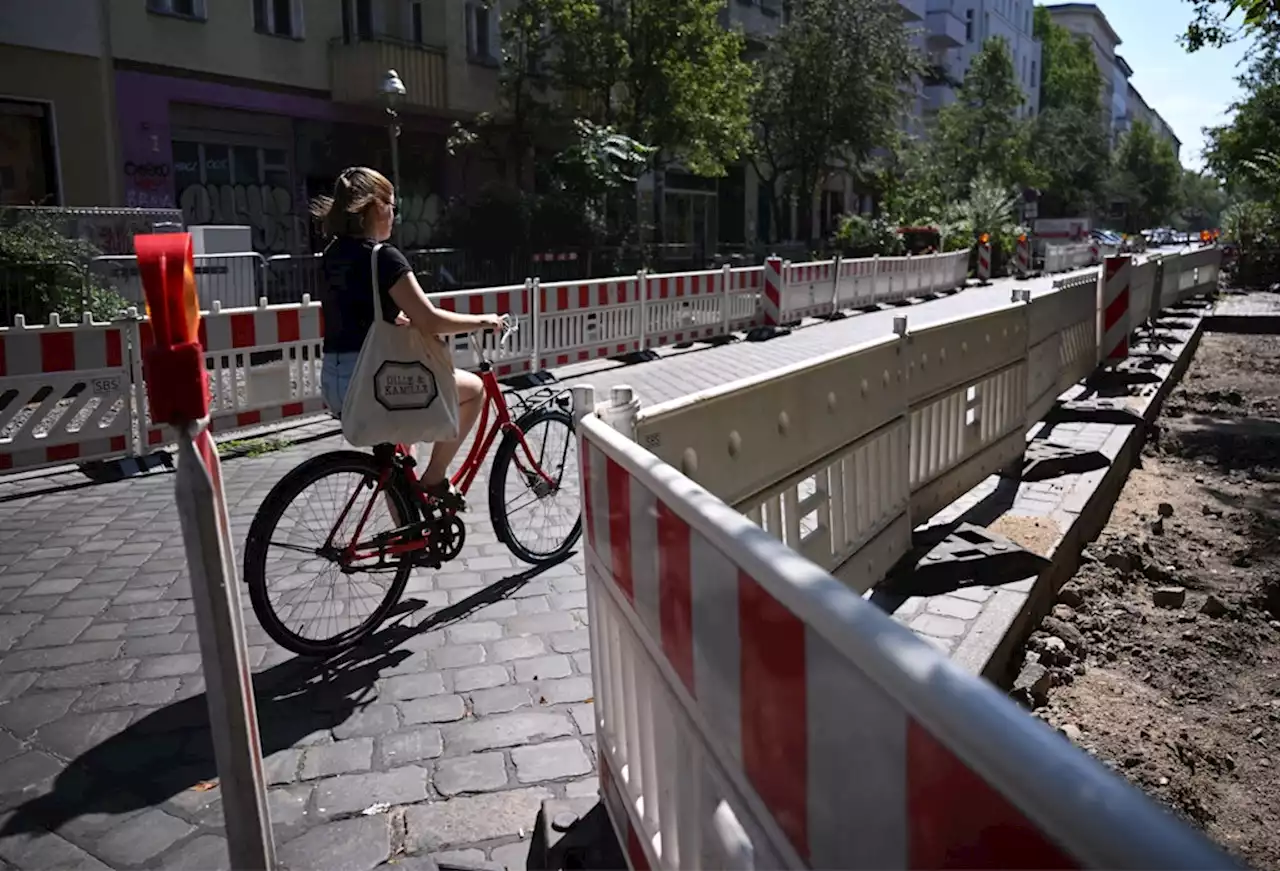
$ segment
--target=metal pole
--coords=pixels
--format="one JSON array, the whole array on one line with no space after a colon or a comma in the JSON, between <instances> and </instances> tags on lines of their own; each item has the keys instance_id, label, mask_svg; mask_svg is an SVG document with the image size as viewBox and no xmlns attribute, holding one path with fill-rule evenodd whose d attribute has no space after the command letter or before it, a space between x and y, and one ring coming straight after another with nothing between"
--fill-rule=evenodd
<instances>
[{"instance_id":1,"label":"metal pole","mask_svg":"<svg viewBox=\"0 0 1280 871\"><path fill-rule=\"evenodd\" d=\"M393 183L399 195L401 185L399 152L398 141L401 130L397 111L390 106L386 109L389 117L389 131L392 165ZM401 210L397 208L395 215L395 224L400 224L402 220Z\"/></svg>"},{"instance_id":2,"label":"metal pole","mask_svg":"<svg viewBox=\"0 0 1280 871\"><path fill-rule=\"evenodd\" d=\"M199 310L190 234L135 236L139 273L146 295L152 330L152 346L142 350L147 364L147 399L154 424L171 426L177 433L179 460L174 482L176 501L189 570L214 753L223 796L224 821L231 867L248 871L268 871L276 865L266 793L266 785L232 538L217 450L209 430L208 375L198 337Z\"/></svg>"}]
</instances>

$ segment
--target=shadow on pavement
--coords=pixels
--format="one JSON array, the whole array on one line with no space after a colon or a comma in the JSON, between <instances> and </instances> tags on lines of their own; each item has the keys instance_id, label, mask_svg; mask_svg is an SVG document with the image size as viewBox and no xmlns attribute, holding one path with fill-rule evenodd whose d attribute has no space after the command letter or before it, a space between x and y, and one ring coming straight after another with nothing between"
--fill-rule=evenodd
<instances>
[{"instance_id":1,"label":"shadow on pavement","mask_svg":"<svg viewBox=\"0 0 1280 871\"><path fill-rule=\"evenodd\" d=\"M204 692L153 711L70 762L54 782L52 790L19 806L0 830L0 837L46 830L53 831L84 815L119 815L158 805L193 787L217 777ZM412 637L458 621L480 608L507 597L557 562L530 568L495 583L460 602L436 612L412 626L406 619L424 603L406 600L391 621L358 646L327 660L291 659L253 675L263 757L291 747L313 733L338 726L376 699L375 682L385 670L395 667L413 653L398 646Z\"/></svg>"}]
</instances>

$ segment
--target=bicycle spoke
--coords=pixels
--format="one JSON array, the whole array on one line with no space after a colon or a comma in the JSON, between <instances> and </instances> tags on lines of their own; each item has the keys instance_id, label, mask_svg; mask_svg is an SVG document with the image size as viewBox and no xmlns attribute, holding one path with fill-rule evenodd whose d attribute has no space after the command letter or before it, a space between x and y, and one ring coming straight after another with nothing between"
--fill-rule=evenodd
<instances>
[{"instance_id":1,"label":"bicycle spoke","mask_svg":"<svg viewBox=\"0 0 1280 871\"><path fill-rule=\"evenodd\" d=\"M576 450L576 441L566 419L549 416L534 420L524 434L525 446L516 448L503 488L503 511L514 542L533 557L557 552L574 533L580 512L575 462L570 462L570 451Z\"/></svg>"}]
</instances>

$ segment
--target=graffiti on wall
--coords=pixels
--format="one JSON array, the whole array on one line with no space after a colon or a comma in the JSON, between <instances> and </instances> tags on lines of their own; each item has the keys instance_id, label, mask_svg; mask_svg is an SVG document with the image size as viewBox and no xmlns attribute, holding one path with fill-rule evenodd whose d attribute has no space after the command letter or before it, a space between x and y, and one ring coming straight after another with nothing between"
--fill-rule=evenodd
<instances>
[{"instance_id":1,"label":"graffiti on wall","mask_svg":"<svg viewBox=\"0 0 1280 871\"><path fill-rule=\"evenodd\" d=\"M168 163L156 162L139 162L127 161L124 166L127 206L135 208L172 208L171 177L171 168Z\"/></svg>"},{"instance_id":2,"label":"graffiti on wall","mask_svg":"<svg viewBox=\"0 0 1280 871\"><path fill-rule=\"evenodd\" d=\"M297 230L297 218L294 196L287 188L269 185L239 184L190 184L180 192L178 204L188 225L219 224L246 225L252 229L253 246L256 251L267 253L282 253L293 249Z\"/></svg>"},{"instance_id":3,"label":"graffiti on wall","mask_svg":"<svg viewBox=\"0 0 1280 871\"><path fill-rule=\"evenodd\" d=\"M427 248L437 229L440 217L440 200L437 195L407 194L399 200L401 222L396 231L397 244L404 249Z\"/></svg>"}]
</instances>

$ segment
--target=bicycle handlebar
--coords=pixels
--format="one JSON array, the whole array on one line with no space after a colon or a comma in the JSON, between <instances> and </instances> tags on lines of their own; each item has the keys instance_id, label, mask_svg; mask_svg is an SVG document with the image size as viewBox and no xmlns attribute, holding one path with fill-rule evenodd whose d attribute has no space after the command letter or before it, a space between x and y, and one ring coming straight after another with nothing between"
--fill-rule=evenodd
<instances>
[{"instance_id":1,"label":"bicycle handlebar","mask_svg":"<svg viewBox=\"0 0 1280 871\"><path fill-rule=\"evenodd\" d=\"M505 350L511 338L519 330L519 324L517 320L509 315L504 315L504 322L500 328L500 335L497 345L498 350ZM468 335L469 341L480 362L485 363L490 362L483 343L480 339L485 334L493 331L491 327L486 329L471 331Z\"/></svg>"}]
</instances>

